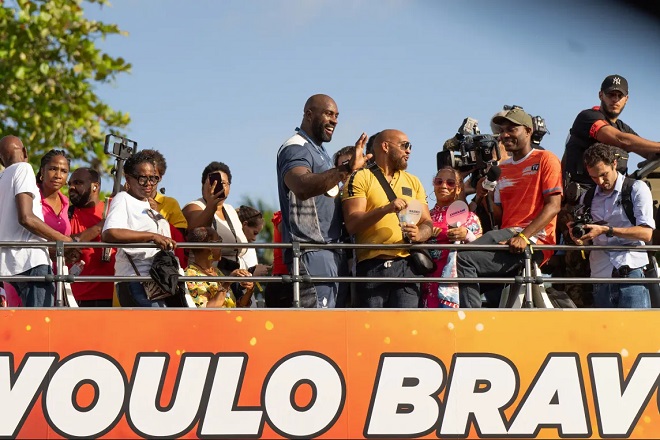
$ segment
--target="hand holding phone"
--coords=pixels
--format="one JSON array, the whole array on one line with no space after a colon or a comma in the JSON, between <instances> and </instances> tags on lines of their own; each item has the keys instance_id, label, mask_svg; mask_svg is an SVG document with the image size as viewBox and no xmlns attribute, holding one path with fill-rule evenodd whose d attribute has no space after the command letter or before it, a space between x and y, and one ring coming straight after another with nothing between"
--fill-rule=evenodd
<instances>
[{"instance_id":1,"label":"hand holding phone","mask_svg":"<svg viewBox=\"0 0 660 440\"><path fill-rule=\"evenodd\" d=\"M224 186L222 182L222 177L221 173L218 172L209 174L209 184L212 189L215 182L215 187L212 192L220 198L225 198L225 193Z\"/></svg>"}]
</instances>

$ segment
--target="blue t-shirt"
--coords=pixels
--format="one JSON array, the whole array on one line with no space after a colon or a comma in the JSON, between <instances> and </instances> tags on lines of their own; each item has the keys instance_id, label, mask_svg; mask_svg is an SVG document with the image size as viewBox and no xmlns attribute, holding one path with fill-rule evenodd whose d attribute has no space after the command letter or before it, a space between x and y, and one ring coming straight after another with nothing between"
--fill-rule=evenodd
<instances>
[{"instance_id":1,"label":"blue t-shirt","mask_svg":"<svg viewBox=\"0 0 660 440\"><path fill-rule=\"evenodd\" d=\"M279 201L282 214L282 241L286 243L294 241L317 243L325 243L338 242L341 236L342 216L341 207L339 199L323 195L312 197L306 200L300 200L285 184L284 177L292 168L301 166L309 169L315 174L324 172L334 167L332 159L322 145L315 145L303 131L298 129L296 134L290 138L280 147L277 157L277 172Z\"/></svg>"}]
</instances>

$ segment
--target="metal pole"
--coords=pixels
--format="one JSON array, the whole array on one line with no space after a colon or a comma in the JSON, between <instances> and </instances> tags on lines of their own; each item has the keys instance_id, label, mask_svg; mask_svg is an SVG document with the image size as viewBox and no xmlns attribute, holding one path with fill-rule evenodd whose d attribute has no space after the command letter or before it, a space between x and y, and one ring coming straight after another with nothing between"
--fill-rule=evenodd
<instances>
[{"instance_id":1,"label":"metal pole","mask_svg":"<svg viewBox=\"0 0 660 440\"><path fill-rule=\"evenodd\" d=\"M300 258L301 252L300 247L300 243L294 241L292 244L293 258L292 267L293 293L293 308L300 308Z\"/></svg>"},{"instance_id":2,"label":"metal pole","mask_svg":"<svg viewBox=\"0 0 660 440\"><path fill-rule=\"evenodd\" d=\"M55 285L56 289L55 306L58 307L64 307L64 280L63 272L64 262L64 245L62 241L56 241L56 263Z\"/></svg>"},{"instance_id":3,"label":"metal pole","mask_svg":"<svg viewBox=\"0 0 660 440\"><path fill-rule=\"evenodd\" d=\"M532 255L530 246L527 246L524 251L525 265L525 271L523 279L526 288L525 293L524 301L521 308L533 308L532 285L532 278L531 261Z\"/></svg>"}]
</instances>

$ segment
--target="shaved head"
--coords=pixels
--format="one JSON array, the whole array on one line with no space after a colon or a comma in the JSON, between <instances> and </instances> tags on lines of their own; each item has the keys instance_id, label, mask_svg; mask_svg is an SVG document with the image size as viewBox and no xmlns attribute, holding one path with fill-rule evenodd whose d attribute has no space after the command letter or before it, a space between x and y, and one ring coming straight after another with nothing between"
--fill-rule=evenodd
<instances>
[{"instance_id":1,"label":"shaved head","mask_svg":"<svg viewBox=\"0 0 660 440\"><path fill-rule=\"evenodd\" d=\"M305 104L303 118L300 128L316 145L320 145L324 142L330 142L336 126L339 113L335 101L329 96L322 94L317 94L310 97Z\"/></svg>"},{"instance_id":2,"label":"shaved head","mask_svg":"<svg viewBox=\"0 0 660 440\"><path fill-rule=\"evenodd\" d=\"M313 109L322 108L327 106L331 103L336 108L336 103L332 98L327 95L323 94L317 94L310 97L306 102L304 108L305 114L309 110Z\"/></svg>"},{"instance_id":3,"label":"shaved head","mask_svg":"<svg viewBox=\"0 0 660 440\"><path fill-rule=\"evenodd\" d=\"M9 135L0 139L0 161L5 168L19 162L27 162L27 152L21 141L17 136Z\"/></svg>"},{"instance_id":4,"label":"shaved head","mask_svg":"<svg viewBox=\"0 0 660 440\"><path fill-rule=\"evenodd\" d=\"M374 158L377 164L382 167L386 165L393 170L406 170L409 156L409 149L405 149L407 144L410 149L408 138L406 134L399 130L391 129L386 129L375 135L373 146L373 150Z\"/></svg>"}]
</instances>

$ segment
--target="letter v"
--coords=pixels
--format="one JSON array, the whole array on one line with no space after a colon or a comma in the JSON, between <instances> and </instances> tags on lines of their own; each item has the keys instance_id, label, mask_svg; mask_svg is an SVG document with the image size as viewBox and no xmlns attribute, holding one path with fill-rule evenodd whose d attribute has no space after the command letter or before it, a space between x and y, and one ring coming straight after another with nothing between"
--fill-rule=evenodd
<instances>
[{"instance_id":1,"label":"letter v","mask_svg":"<svg viewBox=\"0 0 660 440\"><path fill-rule=\"evenodd\" d=\"M642 414L658 384L660 377L660 354L639 354L625 381L623 375L622 360L619 354L592 354L588 356L590 372L592 377L593 389L599 433L601 437L629 437Z\"/></svg>"}]
</instances>

